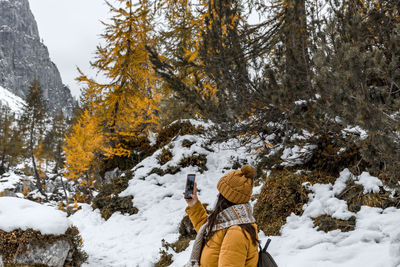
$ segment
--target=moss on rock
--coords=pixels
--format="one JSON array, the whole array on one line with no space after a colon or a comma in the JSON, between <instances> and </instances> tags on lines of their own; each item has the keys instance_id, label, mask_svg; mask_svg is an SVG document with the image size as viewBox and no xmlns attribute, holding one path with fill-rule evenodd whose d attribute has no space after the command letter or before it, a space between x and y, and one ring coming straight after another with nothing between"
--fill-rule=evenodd
<instances>
[{"instance_id":1,"label":"moss on rock","mask_svg":"<svg viewBox=\"0 0 400 267\"><path fill-rule=\"evenodd\" d=\"M44 247L48 244L51 244L57 241L63 240L69 243L70 247L69 255L71 256L66 258L65 266L79 266L87 260L88 256L82 249L83 242L78 230L76 227L69 227L64 235L43 235L39 232L31 229L23 230L19 229L11 232L7 232L0 230L0 253L3 259L5 266L16 266L13 260L17 252L25 252L29 245L35 245ZM35 266L40 266L40 264L36 264Z\"/></svg>"}]
</instances>

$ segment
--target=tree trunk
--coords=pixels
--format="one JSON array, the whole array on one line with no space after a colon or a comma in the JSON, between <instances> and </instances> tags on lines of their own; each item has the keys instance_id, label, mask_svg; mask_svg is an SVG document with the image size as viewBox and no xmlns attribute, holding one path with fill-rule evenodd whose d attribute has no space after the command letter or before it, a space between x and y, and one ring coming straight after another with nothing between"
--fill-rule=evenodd
<instances>
[{"instance_id":1,"label":"tree trunk","mask_svg":"<svg viewBox=\"0 0 400 267\"><path fill-rule=\"evenodd\" d=\"M65 200L68 205L68 197L65 184L64 183L62 178L64 178L60 175L59 174L57 169L57 175L60 179L63 189L65 197Z\"/></svg>"},{"instance_id":2,"label":"tree trunk","mask_svg":"<svg viewBox=\"0 0 400 267\"><path fill-rule=\"evenodd\" d=\"M48 196L47 195L43 190L43 185L40 179L40 177L37 168L33 152L31 152L32 165L33 165L34 172L36 183L36 185L40 193L44 196L45 196L46 200L48 200Z\"/></svg>"},{"instance_id":3,"label":"tree trunk","mask_svg":"<svg viewBox=\"0 0 400 267\"><path fill-rule=\"evenodd\" d=\"M307 41L308 37L307 30L307 17L305 0L286 0L285 15L285 20L284 33L286 53L286 71L288 78L288 85L290 90L295 90L294 95L301 99L308 99L312 97L311 92L310 62ZM291 99L295 101L299 99Z\"/></svg>"},{"instance_id":4,"label":"tree trunk","mask_svg":"<svg viewBox=\"0 0 400 267\"><path fill-rule=\"evenodd\" d=\"M48 196L47 195L43 190L43 185L40 179L40 177L37 168L33 151L33 146L34 142L33 138L34 138L33 134L34 130L34 126L35 126L34 122L32 122L30 132L29 148L31 156L32 163L34 171L35 181L36 179L36 185L40 193L44 196L45 196L45 199L48 200Z\"/></svg>"}]
</instances>

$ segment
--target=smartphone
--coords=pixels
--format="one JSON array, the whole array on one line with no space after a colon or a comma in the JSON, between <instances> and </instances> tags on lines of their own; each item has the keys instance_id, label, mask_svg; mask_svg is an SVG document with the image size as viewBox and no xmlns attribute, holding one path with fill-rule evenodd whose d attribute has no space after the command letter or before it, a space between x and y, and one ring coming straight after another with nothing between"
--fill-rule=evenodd
<instances>
[{"instance_id":1,"label":"smartphone","mask_svg":"<svg viewBox=\"0 0 400 267\"><path fill-rule=\"evenodd\" d=\"M188 199L192 199L191 195L193 194L195 178L195 174L189 174L188 173L186 182L185 197L183 198Z\"/></svg>"}]
</instances>

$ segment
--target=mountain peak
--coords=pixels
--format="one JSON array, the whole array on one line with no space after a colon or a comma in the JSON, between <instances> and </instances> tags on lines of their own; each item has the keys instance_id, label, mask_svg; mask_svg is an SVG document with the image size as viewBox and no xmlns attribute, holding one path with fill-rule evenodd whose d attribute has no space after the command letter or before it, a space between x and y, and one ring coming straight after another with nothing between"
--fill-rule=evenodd
<instances>
[{"instance_id":1,"label":"mountain peak","mask_svg":"<svg viewBox=\"0 0 400 267\"><path fill-rule=\"evenodd\" d=\"M43 94L47 104L47 108L51 111L62 109L67 113L71 114L74 103L70 90L62 82L60 74L55 64L51 61L47 47L41 42L36 21L30 9L28 0L0 0L0 86L6 88L16 95L24 99L28 93L29 87L33 80L37 78L42 88Z\"/></svg>"}]
</instances>

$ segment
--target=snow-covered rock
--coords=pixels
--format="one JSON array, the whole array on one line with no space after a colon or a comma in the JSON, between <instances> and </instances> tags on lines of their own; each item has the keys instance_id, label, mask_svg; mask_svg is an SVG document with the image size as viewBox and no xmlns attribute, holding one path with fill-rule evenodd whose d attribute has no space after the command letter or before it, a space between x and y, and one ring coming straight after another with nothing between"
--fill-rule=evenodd
<instances>
[{"instance_id":1,"label":"snow-covered rock","mask_svg":"<svg viewBox=\"0 0 400 267\"><path fill-rule=\"evenodd\" d=\"M30 265L38 264L42 264L48 266L56 267L60 267L64 266L64 263L68 255L68 253L71 247L67 241L63 240L59 240L51 244L47 244L45 247L34 245L29 244L24 252L19 248L13 261L17 264Z\"/></svg>"},{"instance_id":2,"label":"snow-covered rock","mask_svg":"<svg viewBox=\"0 0 400 267\"><path fill-rule=\"evenodd\" d=\"M52 207L46 206L29 200L12 197L0 197L0 230L10 232L19 229L24 230L31 229L39 231L44 235L47 234L61 235L65 233L67 229L71 226L71 222L66 216L66 214Z\"/></svg>"}]
</instances>

